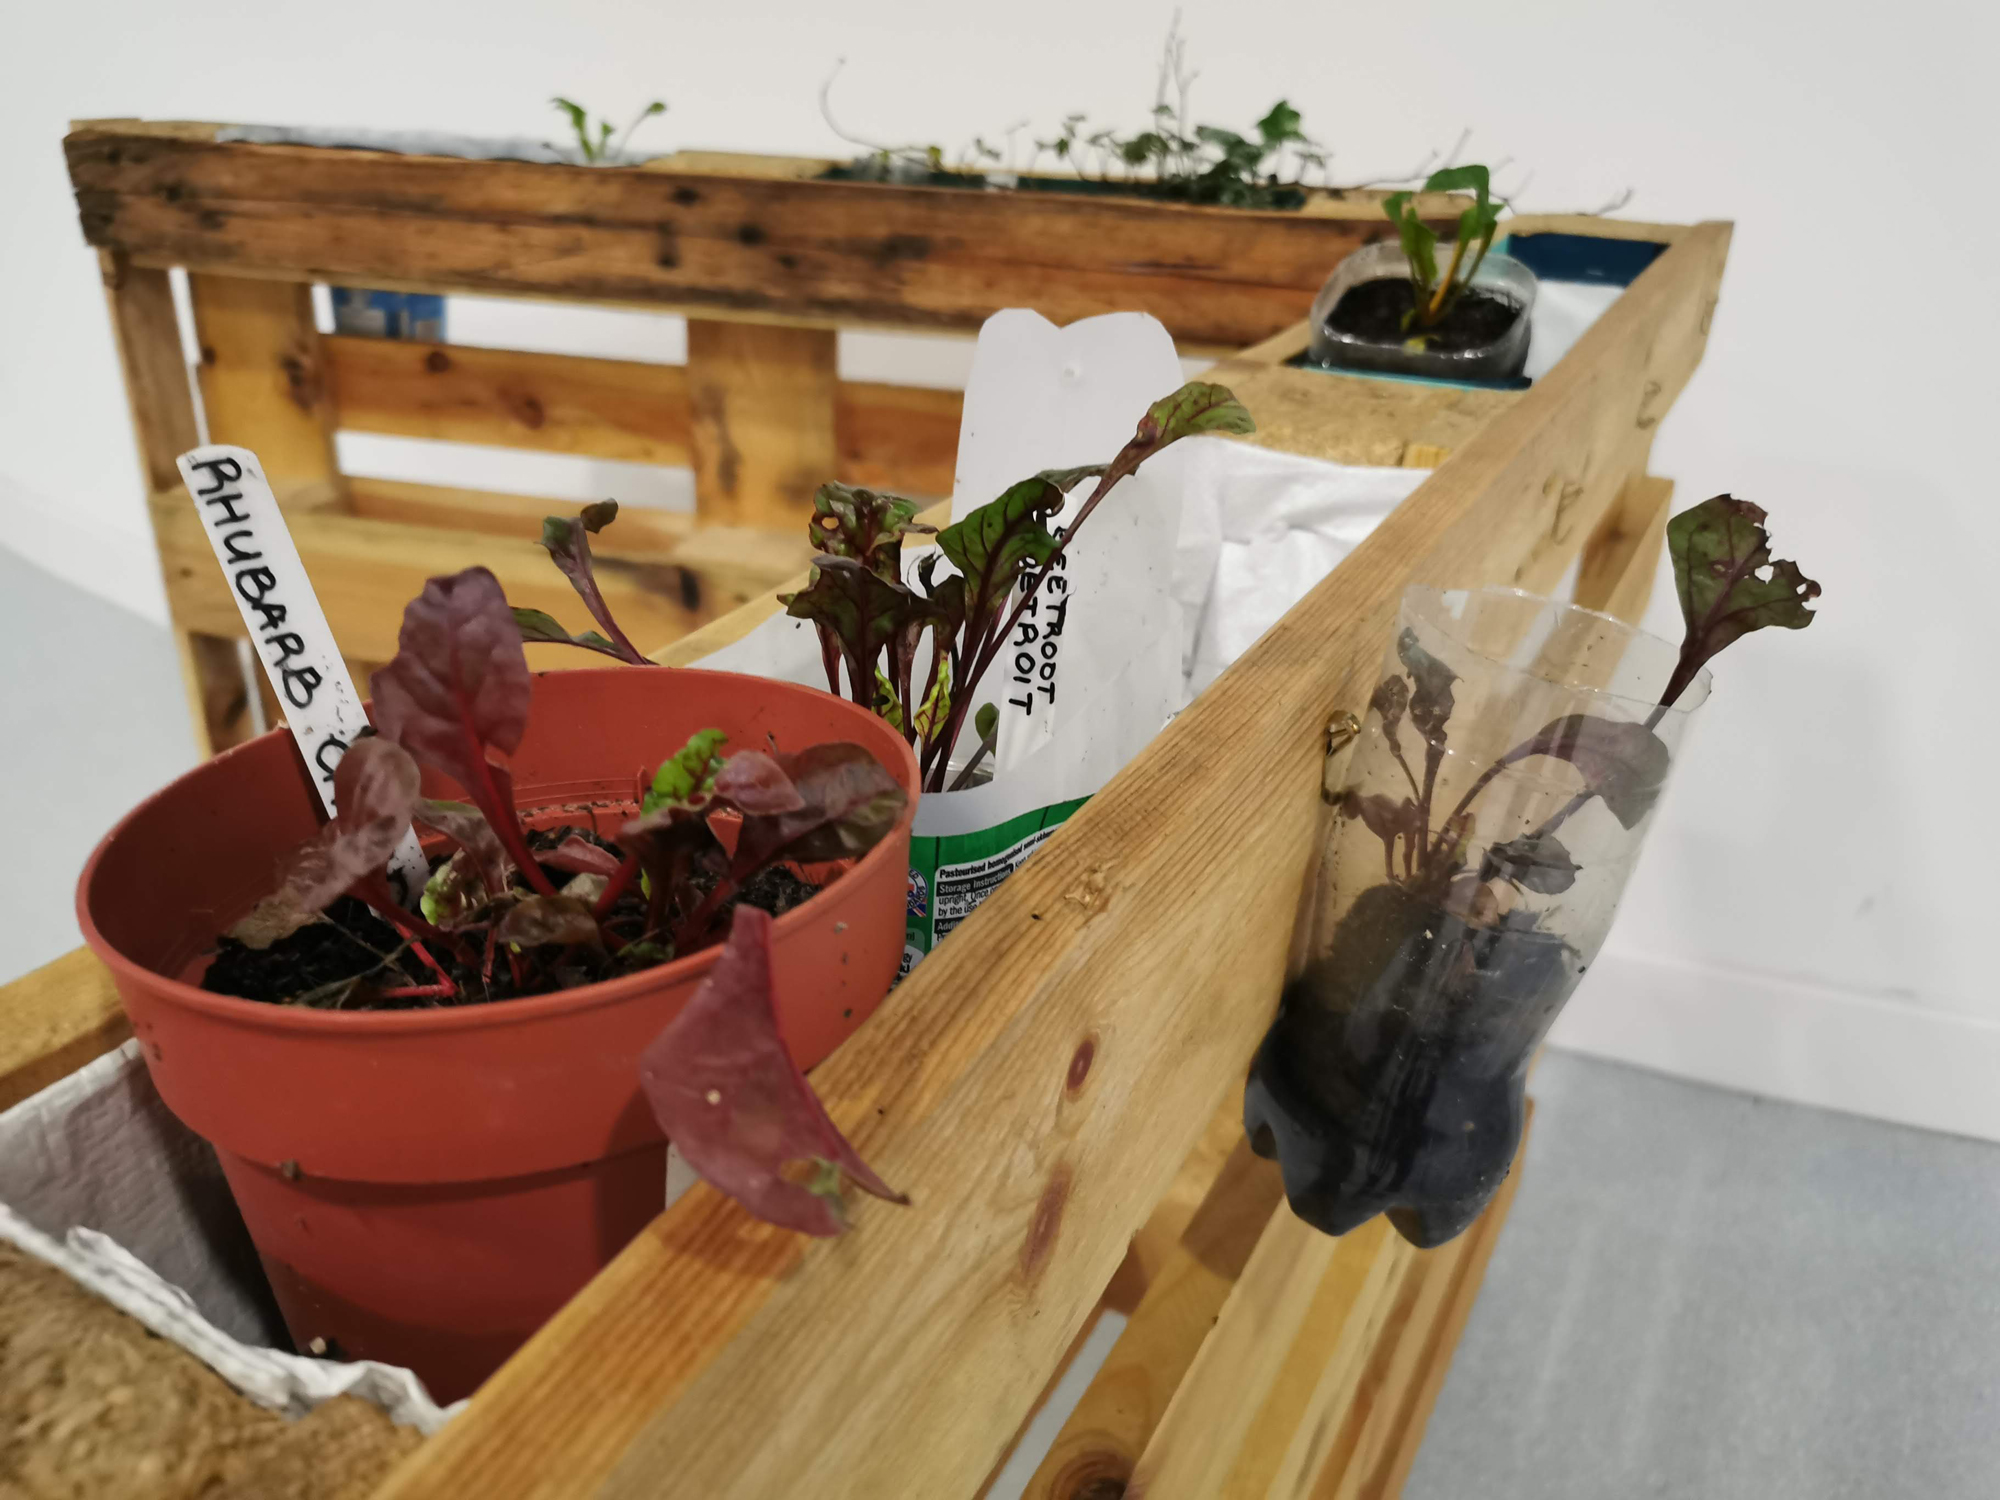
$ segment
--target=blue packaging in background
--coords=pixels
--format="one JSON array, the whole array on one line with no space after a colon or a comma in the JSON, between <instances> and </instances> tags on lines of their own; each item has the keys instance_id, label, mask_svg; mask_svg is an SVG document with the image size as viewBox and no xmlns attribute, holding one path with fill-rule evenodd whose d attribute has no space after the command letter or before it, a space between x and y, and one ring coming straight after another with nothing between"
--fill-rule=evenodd
<instances>
[{"instance_id":1,"label":"blue packaging in background","mask_svg":"<svg viewBox=\"0 0 2000 1500\"><path fill-rule=\"evenodd\" d=\"M445 340L444 296L337 287L330 287L335 331L340 334L440 342Z\"/></svg>"}]
</instances>

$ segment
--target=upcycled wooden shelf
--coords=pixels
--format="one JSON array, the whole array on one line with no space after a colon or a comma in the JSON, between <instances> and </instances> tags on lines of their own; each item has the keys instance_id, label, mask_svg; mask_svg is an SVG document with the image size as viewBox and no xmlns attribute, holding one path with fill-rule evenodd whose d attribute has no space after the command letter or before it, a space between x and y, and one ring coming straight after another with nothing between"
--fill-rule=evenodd
<instances>
[{"instance_id":1,"label":"upcycled wooden shelf","mask_svg":"<svg viewBox=\"0 0 2000 1500\"><path fill-rule=\"evenodd\" d=\"M932 498L950 494L960 415L959 393L838 379L837 330L870 327L967 334L1000 308L1030 306L1059 322L1128 308L1152 312L1190 352L1235 350L1301 318L1328 271L1353 247L1386 231L1376 194L1318 195L1298 212L1198 208L1139 199L821 181L831 162L689 151L628 168L595 168L228 142L220 125L105 120L78 123L65 143L84 236L99 250L199 737L211 751L244 739L258 723L233 612L172 463L201 437L255 448L291 511L302 555L359 679L393 652L393 612L446 558L486 563L524 605L549 591L535 536L549 502L465 490L349 479L339 474L331 436L340 428L693 468L697 513L628 518L599 550L627 626L663 641L724 613L797 570L812 491L830 476ZM317 333L308 290L316 282L627 305L689 316L685 366ZM167 271L188 270L201 400L192 401Z\"/></svg>"},{"instance_id":2,"label":"upcycled wooden shelf","mask_svg":"<svg viewBox=\"0 0 2000 1500\"><path fill-rule=\"evenodd\" d=\"M1131 1318L1029 1487L1036 1500L1395 1496L1408 1469L1508 1206L1511 1183L1470 1233L1436 1252L1414 1252L1378 1221L1337 1241L1310 1232L1283 1207L1274 1171L1240 1144L1237 1092L1286 976L1297 914L1319 851L1328 723L1362 707L1407 583L1555 589L1575 560L1577 602L1635 620L1652 588L1672 486L1646 472L1655 429L1701 358L1730 237L1728 224L1629 227L1581 221L1559 227L1668 245L1545 378L1516 393L1333 376L1284 364L1306 341L1299 324L1216 369L1259 419L1258 443L1348 461L1435 467L1413 495L939 946L812 1080L841 1129L914 1207L861 1202L848 1237L816 1243L763 1226L704 1186L664 1213L474 1396L468 1411L402 1463L377 1500L471 1496L979 1496L1104 1307ZM115 1044L122 1034L108 976L74 954L0 992L0 1089L22 1093ZM225 210L218 228L156 192L103 210L164 226L148 255L175 262L201 235L265 234L264 209ZM768 594L663 648L656 659L682 663L739 636L778 607ZM71 138L107 154L113 126Z\"/></svg>"}]
</instances>

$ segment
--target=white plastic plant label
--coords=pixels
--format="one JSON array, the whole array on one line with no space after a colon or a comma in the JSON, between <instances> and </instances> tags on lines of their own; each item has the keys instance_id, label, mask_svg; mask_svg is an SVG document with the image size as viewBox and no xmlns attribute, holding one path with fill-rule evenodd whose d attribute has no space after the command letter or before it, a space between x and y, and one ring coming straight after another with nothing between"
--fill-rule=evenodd
<instances>
[{"instance_id":1,"label":"white plastic plant label","mask_svg":"<svg viewBox=\"0 0 2000 1500\"><path fill-rule=\"evenodd\" d=\"M176 461L261 663L307 765L326 813L335 813L333 777L340 758L369 722L273 493L254 452L230 445L205 445L182 455ZM412 830L391 860L391 871L404 883L406 900L423 888L427 864Z\"/></svg>"},{"instance_id":2,"label":"white plastic plant label","mask_svg":"<svg viewBox=\"0 0 2000 1500\"><path fill-rule=\"evenodd\" d=\"M1061 723L1081 713L1158 633L1182 630L1173 587L1174 550L1180 523L1181 457L1171 449L1157 455L1107 497L1013 628L974 697L1000 711L995 775L1021 768L1053 742ZM1164 325L1141 313L1110 314L1059 327L1033 311L1009 310L991 317L981 330L966 391L952 514L957 521L1037 471L1105 463L1129 441L1147 407L1183 384L1179 359ZM1126 682L1140 746L1181 703L1178 671L1150 684ZM1073 489L1050 528L1059 536L1094 488L1089 480Z\"/></svg>"}]
</instances>

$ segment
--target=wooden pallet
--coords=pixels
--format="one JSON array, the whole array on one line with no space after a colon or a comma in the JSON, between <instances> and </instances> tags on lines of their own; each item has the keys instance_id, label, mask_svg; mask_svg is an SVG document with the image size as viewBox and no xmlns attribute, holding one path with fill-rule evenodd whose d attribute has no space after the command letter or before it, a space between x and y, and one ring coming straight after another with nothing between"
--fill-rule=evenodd
<instances>
[{"instance_id":1,"label":"wooden pallet","mask_svg":"<svg viewBox=\"0 0 2000 1500\"><path fill-rule=\"evenodd\" d=\"M976 1496L1104 1307L1132 1317L1031 1484L1037 1498L1392 1497L1400 1487L1507 1208L1505 1193L1460 1242L1418 1254L1376 1224L1334 1242L1305 1231L1281 1205L1273 1172L1237 1145L1236 1102L1248 1060L1273 1011L1320 843L1321 780L1329 720L1363 706L1404 585L1554 587L1578 558L1577 601L1631 619L1645 609L1672 486L1646 473L1654 430L1700 359L1729 242L1727 224L1650 232L1671 245L1546 377L1525 393L1475 392L1323 375L1281 363L1305 338L1297 327L1217 369L1259 418L1258 442L1341 458L1437 465L1429 479L935 951L813 1079L836 1122L914 1207L860 1203L852 1234L814 1243L757 1224L720 1195L698 1186L638 1237L475 1396L468 1411L397 1470L379 1500L469 1496ZM0 1097L74 1066L119 1036L115 997L95 963L76 954L0 992ZM682 662L739 636L776 607L766 595L657 653Z\"/></svg>"},{"instance_id":2,"label":"wooden pallet","mask_svg":"<svg viewBox=\"0 0 2000 1500\"><path fill-rule=\"evenodd\" d=\"M839 379L837 330L869 326L967 334L1001 307L1033 306L1059 322L1114 310L1149 310L1189 349L1237 349L1302 317L1318 284L1348 251L1387 228L1374 197L1319 198L1299 213L1204 209L1141 200L822 181L828 162L687 152L631 168L589 168L220 142L218 126L106 119L78 123L65 143L84 236L99 252L199 736L209 751L238 742L264 721L236 622L200 549L172 460L200 437L254 448L297 509L300 550L358 678L393 651L393 619L380 606L453 556L490 565L514 591L545 592L535 520L554 504L452 489L346 481L339 473L332 436L341 429L693 468L696 516L626 521L610 546L627 629L663 642L718 616L796 570L812 490L830 477L936 498L951 493L961 405L959 393ZM308 291L313 282L627 305L688 315L687 360L677 365L318 334ZM201 411L191 395L168 271L188 270ZM553 667L574 664L574 653L540 652Z\"/></svg>"}]
</instances>

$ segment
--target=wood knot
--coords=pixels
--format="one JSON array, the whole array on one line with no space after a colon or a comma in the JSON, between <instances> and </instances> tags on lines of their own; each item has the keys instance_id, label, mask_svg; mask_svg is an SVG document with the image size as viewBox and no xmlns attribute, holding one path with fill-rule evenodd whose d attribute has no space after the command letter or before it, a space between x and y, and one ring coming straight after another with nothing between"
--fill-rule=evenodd
<instances>
[{"instance_id":1,"label":"wood knot","mask_svg":"<svg viewBox=\"0 0 2000 1500\"><path fill-rule=\"evenodd\" d=\"M1065 1090L1069 1096L1074 1097L1086 1082L1094 1062L1096 1047L1096 1039L1094 1034L1085 1037L1075 1050L1068 1067Z\"/></svg>"},{"instance_id":2,"label":"wood knot","mask_svg":"<svg viewBox=\"0 0 2000 1500\"><path fill-rule=\"evenodd\" d=\"M672 200L676 205L684 207L691 207L699 203L702 197L698 190L690 186L679 186L672 192Z\"/></svg>"},{"instance_id":3,"label":"wood knot","mask_svg":"<svg viewBox=\"0 0 2000 1500\"><path fill-rule=\"evenodd\" d=\"M1071 1186L1071 1170L1067 1164L1059 1164L1040 1196L1021 1251L1021 1268L1025 1278L1034 1282L1046 1264L1055 1243Z\"/></svg>"},{"instance_id":4,"label":"wood knot","mask_svg":"<svg viewBox=\"0 0 2000 1500\"><path fill-rule=\"evenodd\" d=\"M1126 1500L1133 1462L1128 1455L1113 1451L1093 1451L1078 1455L1063 1467L1051 1488L1051 1494L1061 1500Z\"/></svg>"},{"instance_id":5,"label":"wood knot","mask_svg":"<svg viewBox=\"0 0 2000 1500\"><path fill-rule=\"evenodd\" d=\"M768 237L762 227L753 223L745 223L738 227L737 236L740 243L750 248L763 244Z\"/></svg>"},{"instance_id":6,"label":"wood knot","mask_svg":"<svg viewBox=\"0 0 2000 1500\"><path fill-rule=\"evenodd\" d=\"M442 350L432 350L426 357L424 363L426 370L432 373L442 374L448 372L452 367L452 359Z\"/></svg>"},{"instance_id":7,"label":"wood knot","mask_svg":"<svg viewBox=\"0 0 2000 1500\"><path fill-rule=\"evenodd\" d=\"M1088 868L1064 894L1064 900L1080 907L1088 914L1094 915L1109 904L1109 884L1104 865L1095 865Z\"/></svg>"},{"instance_id":8,"label":"wood knot","mask_svg":"<svg viewBox=\"0 0 2000 1500\"><path fill-rule=\"evenodd\" d=\"M538 430L545 425L546 417L542 403L533 395L521 394L508 398L508 404L513 415L523 425L531 430Z\"/></svg>"}]
</instances>

